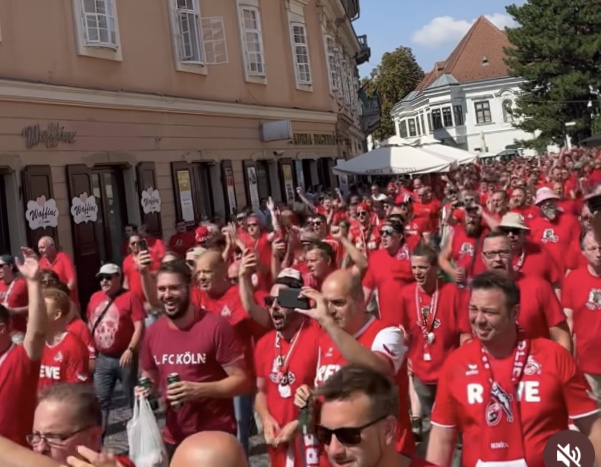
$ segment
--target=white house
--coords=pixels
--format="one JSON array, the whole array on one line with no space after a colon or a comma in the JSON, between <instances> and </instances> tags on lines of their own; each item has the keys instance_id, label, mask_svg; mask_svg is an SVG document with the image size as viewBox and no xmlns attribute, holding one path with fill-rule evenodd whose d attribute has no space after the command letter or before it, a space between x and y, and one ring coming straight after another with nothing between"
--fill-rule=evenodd
<instances>
[{"instance_id":1,"label":"white house","mask_svg":"<svg viewBox=\"0 0 601 467\"><path fill-rule=\"evenodd\" d=\"M497 153L510 148L516 148L516 140L532 139L533 135L513 127L514 118L512 111L522 78L509 77L508 68L504 62L504 47L510 47L506 34L484 17L480 17L445 61L436 63L432 71L426 74L421 83L401 101L396 104L391 113L395 123L397 136L409 139L430 135L444 143L474 152Z\"/></svg>"}]
</instances>

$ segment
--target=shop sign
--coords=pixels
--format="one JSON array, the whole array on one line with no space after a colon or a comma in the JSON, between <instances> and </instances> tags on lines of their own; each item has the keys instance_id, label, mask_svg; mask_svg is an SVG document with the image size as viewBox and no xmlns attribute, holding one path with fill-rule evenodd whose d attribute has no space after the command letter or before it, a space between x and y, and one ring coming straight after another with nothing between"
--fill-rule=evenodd
<instances>
[{"instance_id":1,"label":"shop sign","mask_svg":"<svg viewBox=\"0 0 601 467\"><path fill-rule=\"evenodd\" d=\"M94 196L89 196L85 192L72 199L71 213L75 224L80 224L90 222L96 222L98 215L98 206L96 203Z\"/></svg>"},{"instance_id":2,"label":"shop sign","mask_svg":"<svg viewBox=\"0 0 601 467\"><path fill-rule=\"evenodd\" d=\"M39 124L26 127L22 131L22 135L25 140L26 146L29 150L43 143L49 150L58 147L59 143L73 144L75 141L76 131L66 131L65 128L58 123L50 123L46 129L42 130Z\"/></svg>"},{"instance_id":3,"label":"shop sign","mask_svg":"<svg viewBox=\"0 0 601 467\"><path fill-rule=\"evenodd\" d=\"M293 136L292 144L300 146L337 146L336 134L308 133L294 133Z\"/></svg>"},{"instance_id":4,"label":"shop sign","mask_svg":"<svg viewBox=\"0 0 601 467\"><path fill-rule=\"evenodd\" d=\"M28 222L29 228L32 230L50 228L56 228L58 224L59 212L58 208L54 199L47 199L45 195L43 195L34 200L28 201L25 216Z\"/></svg>"},{"instance_id":5,"label":"shop sign","mask_svg":"<svg viewBox=\"0 0 601 467\"><path fill-rule=\"evenodd\" d=\"M156 213L160 213L161 209L161 200L160 195L158 190L152 187L150 187L142 192L141 201L141 205L145 214Z\"/></svg>"}]
</instances>

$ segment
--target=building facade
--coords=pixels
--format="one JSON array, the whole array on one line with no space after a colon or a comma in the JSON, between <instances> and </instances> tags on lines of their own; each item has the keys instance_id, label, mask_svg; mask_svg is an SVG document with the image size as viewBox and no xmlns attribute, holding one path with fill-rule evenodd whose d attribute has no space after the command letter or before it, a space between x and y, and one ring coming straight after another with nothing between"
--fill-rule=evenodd
<instances>
[{"instance_id":1,"label":"building facade","mask_svg":"<svg viewBox=\"0 0 601 467\"><path fill-rule=\"evenodd\" d=\"M51 235L75 260L80 284L95 284L94 275L102 262L121 261L124 223L147 224L153 234L168 240L180 220L193 225L215 217L226 218L244 205L257 209L260 199L291 200L297 186L334 186L337 182L330 169L338 158L349 158L364 151L357 67L370 57L365 37L357 37L351 21L359 15L358 0L48 0L44 2L1 1L0 7L0 252L17 252L21 245L36 245L40 236ZM91 290L79 291L85 301Z\"/></svg>"},{"instance_id":2,"label":"building facade","mask_svg":"<svg viewBox=\"0 0 601 467\"><path fill-rule=\"evenodd\" d=\"M516 141L532 139L533 135L515 128L513 110L522 79L510 76L504 61L504 48L511 47L506 34L484 17L480 17L445 61L437 62L432 71L426 74L418 86L393 108L392 115L395 122L397 136L412 140L428 134L445 144L452 145L471 152L496 153L516 146Z\"/></svg>"}]
</instances>

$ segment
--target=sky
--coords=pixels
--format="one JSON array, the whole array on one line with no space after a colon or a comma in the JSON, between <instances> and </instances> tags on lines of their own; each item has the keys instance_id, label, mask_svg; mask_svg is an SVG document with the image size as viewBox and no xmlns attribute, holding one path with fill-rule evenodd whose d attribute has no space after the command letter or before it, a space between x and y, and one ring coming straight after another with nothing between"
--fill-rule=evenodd
<instances>
[{"instance_id":1,"label":"sky","mask_svg":"<svg viewBox=\"0 0 601 467\"><path fill-rule=\"evenodd\" d=\"M368 76L372 69L378 65L383 54L400 46L410 47L424 72L431 71L435 62L445 60L478 17L484 15L500 28L514 24L511 17L506 13L505 7L513 3L523 4L525 0L487 0L483 1L471 0L361 0L361 15L353 24L358 35L367 34L368 44L371 48L371 61L359 67L361 76Z\"/></svg>"}]
</instances>

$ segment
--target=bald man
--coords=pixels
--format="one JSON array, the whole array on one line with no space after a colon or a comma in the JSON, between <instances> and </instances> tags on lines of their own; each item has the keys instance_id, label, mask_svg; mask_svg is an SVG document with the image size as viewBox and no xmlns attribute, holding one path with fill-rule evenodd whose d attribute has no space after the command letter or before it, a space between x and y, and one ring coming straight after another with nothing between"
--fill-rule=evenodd
<instances>
[{"instance_id":1,"label":"bald man","mask_svg":"<svg viewBox=\"0 0 601 467\"><path fill-rule=\"evenodd\" d=\"M199 287L198 293L193 296L194 303L199 307L224 318L233 326L244 348L245 362L250 375L254 368L253 353L253 339L267 331L263 329L246 313L242 303L238 284L231 281L228 275L228 266L218 251L209 250L199 257L197 262L196 275ZM247 453L250 434L250 424L252 413L252 398L250 394L245 394L234 398L234 404L238 429L238 438Z\"/></svg>"},{"instance_id":2,"label":"bald man","mask_svg":"<svg viewBox=\"0 0 601 467\"><path fill-rule=\"evenodd\" d=\"M248 464L244 450L236 438L229 434L221 432L203 432L188 437L177 449L172 461L169 467L247 467Z\"/></svg>"},{"instance_id":3,"label":"bald man","mask_svg":"<svg viewBox=\"0 0 601 467\"><path fill-rule=\"evenodd\" d=\"M346 364L354 364L366 366L393 378L397 381L401 396L401 411L397 428L397 450L408 457L413 456L415 447L408 415L407 398L408 378L404 361L406 348L402 332L398 327L389 325L366 313L363 289L360 279L349 271L339 270L331 274L324 282L321 293L311 289L303 290L302 295L314 302L316 306L309 310L296 310L317 321L324 331L319 344L320 351L315 385L320 386ZM299 406L304 406L313 391L304 384L296 392L295 403Z\"/></svg>"},{"instance_id":4,"label":"bald man","mask_svg":"<svg viewBox=\"0 0 601 467\"><path fill-rule=\"evenodd\" d=\"M75 268L73 262L67 253L58 250L53 237L45 236L38 241L38 249L40 256L40 268L54 271L58 276L61 282L67 285L71 292L71 299L76 303L78 303L77 285Z\"/></svg>"}]
</instances>

